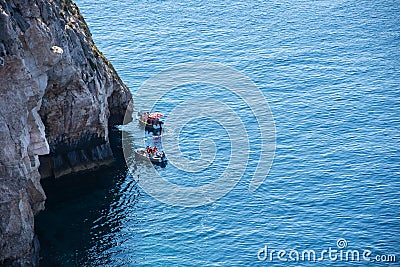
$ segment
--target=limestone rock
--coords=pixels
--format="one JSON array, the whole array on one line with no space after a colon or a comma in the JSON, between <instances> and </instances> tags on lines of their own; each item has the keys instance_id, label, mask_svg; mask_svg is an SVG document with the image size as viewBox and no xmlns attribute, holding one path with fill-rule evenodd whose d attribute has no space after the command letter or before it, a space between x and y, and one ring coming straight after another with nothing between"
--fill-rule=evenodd
<instances>
[{"instance_id":1,"label":"limestone rock","mask_svg":"<svg viewBox=\"0 0 400 267\"><path fill-rule=\"evenodd\" d=\"M34 215L44 208L45 195L41 186L39 168L43 176L59 176L72 172L89 169L112 162L113 158L108 139L109 123L121 123L131 97L129 90L121 80L110 63L97 48L94 44L87 26L76 5L69 0L35 0L0 0L0 144L2 148L0 152L0 264L9 264L13 266L26 266L35 265L34 248Z\"/></svg>"}]
</instances>

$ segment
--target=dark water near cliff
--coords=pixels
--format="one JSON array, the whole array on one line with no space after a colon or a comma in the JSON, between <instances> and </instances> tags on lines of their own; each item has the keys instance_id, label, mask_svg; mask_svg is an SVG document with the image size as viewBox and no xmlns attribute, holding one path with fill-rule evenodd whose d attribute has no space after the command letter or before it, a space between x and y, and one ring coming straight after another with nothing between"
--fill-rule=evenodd
<instances>
[{"instance_id":1,"label":"dark water near cliff","mask_svg":"<svg viewBox=\"0 0 400 267\"><path fill-rule=\"evenodd\" d=\"M78 0L78 4L90 27L96 44L112 62L124 81L134 93L145 80L166 68L178 63L206 61L219 62L237 69L251 78L265 95L273 113L276 126L277 146L274 162L266 181L256 192L248 194L248 186L259 156L259 135L249 126L250 162L242 179L232 191L215 203L197 208L171 207L152 198L136 184L136 177L127 173L121 157L114 168L61 180L56 183L44 182L48 198L46 211L39 216L36 226L42 246L42 266L49 266L285 266L373 266L367 262L335 262L328 260L316 263L307 261L285 263L279 260L261 262L256 255L264 245L276 250L311 249L319 252L330 247L337 249L336 240L346 238L349 249L372 251L372 256L394 254L400 259L400 66L400 3L396 1L187 1L106 1ZM206 170L198 179L211 180L226 163L223 159L230 152L219 150L212 171ZM168 165L162 173L185 185L199 182ZM209 127L200 125L195 132L200 137L215 133L217 146L225 146L226 134L222 131L212 132ZM183 133L182 149L188 151L199 142L198 137L191 141L190 133ZM211 92L226 103L238 101L233 94L220 94L220 89ZM175 101L188 97L177 93ZM399 263L380 263L385 266L395 266ZM240 112L249 112L248 106ZM206 88L203 95L210 95ZM192 91L196 95L203 91Z\"/></svg>"}]
</instances>

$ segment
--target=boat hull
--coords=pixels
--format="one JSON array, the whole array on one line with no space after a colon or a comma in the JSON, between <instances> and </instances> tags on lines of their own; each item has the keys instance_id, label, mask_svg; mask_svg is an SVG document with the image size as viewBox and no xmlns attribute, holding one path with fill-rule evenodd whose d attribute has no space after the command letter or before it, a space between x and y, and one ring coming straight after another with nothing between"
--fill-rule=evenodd
<instances>
[{"instance_id":1,"label":"boat hull","mask_svg":"<svg viewBox=\"0 0 400 267\"><path fill-rule=\"evenodd\" d=\"M135 152L136 156L144 160L146 160L154 164L159 165L166 165L167 161L167 159L165 158L157 157L159 156L150 158L147 153L144 149L136 149Z\"/></svg>"},{"instance_id":2,"label":"boat hull","mask_svg":"<svg viewBox=\"0 0 400 267\"><path fill-rule=\"evenodd\" d=\"M145 127L145 131L147 132L151 132L155 135L160 135L162 131L162 128L161 127L157 128L153 127L155 126L151 124L148 124L148 123L144 121L139 118L138 117L139 124Z\"/></svg>"}]
</instances>

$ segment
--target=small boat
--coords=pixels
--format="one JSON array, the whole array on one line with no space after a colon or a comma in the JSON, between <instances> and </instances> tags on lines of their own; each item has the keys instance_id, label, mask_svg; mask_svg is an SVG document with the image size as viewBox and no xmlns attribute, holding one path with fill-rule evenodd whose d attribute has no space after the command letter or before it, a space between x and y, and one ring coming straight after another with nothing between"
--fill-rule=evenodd
<instances>
[{"instance_id":1,"label":"small boat","mask_svg":"<svg viewBox=\"0 0 400 267\"><path fill-rule=\"evenodd\" d=\"M150 112L143 113L139 111L137 115L137 117L140 123L147 126L153 126L154 124L154 122L163 123L159 118L163 116L165 116L161 113L157 112L153 113L148 113ZM153 123L149 122L152 121Z\"/></svg>"},{"instance_id":2,"label":"small boat","mask_svg":"<svg viewBox=\"0 0 400 267\"><path fill-rule=\"evenodd\" d=\"M148 160L154 164L160 165L164 164L164 166L167 162L164 152L159 153L155 156L150 156L146 151L146 149L142 148L140 148L135 150L136 155L137 155L142 158Z\"/></svg>"},{"instance_id":3,"label":"small boat","mask_svg":"<svg viewBox=\"0 0 400 267\"><path fill-rule=\"evenodd\" d=\"M160 120L160 117L164 116L163 114L158 112L154 113L144 113L138 112L138 120L140 124L145 126L145 131L150 133L151 132L155 135L161 135L163 126L163 121Z\"/></svg>"}]
</instances>

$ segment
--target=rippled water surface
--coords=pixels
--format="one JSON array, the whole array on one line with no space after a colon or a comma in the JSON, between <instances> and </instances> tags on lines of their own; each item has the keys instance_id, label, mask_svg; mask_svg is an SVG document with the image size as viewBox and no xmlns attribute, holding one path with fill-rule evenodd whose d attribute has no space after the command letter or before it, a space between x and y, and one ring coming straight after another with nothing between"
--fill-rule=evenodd
<instances>
[{"instance_id":1,"label":"rippled water surface","mask_svg":"<svg viewBox=\"0 0 400 267\"><path fill-rule=\"evenodd\" d=\"M184 100L205 97L222 101L231 107L244 123L248 136L242 138L250 147L249 159L242 178L233 190L216 202L196 208L177 207L164 204L151 197L137 185L137 180L146 173L146 165L137 164L134 174L127 173L121 154L114 168L55 182L44 181L48 198L46 211L39 216L36 225L42 247L42 266L286 266L373 266L367 262L334 262L328 258L318 263L306 261L284 263L275 257L273 262L258 260L258 253L265 245L274 250L312 249L319 252L330 247L338 249L336 242L340 237L347 240L347 249L372 252L372 256L395 254L400 261L400 118L400 5L398 1L173 1L131 1L77 0L78 4L90 28L97 46L110 60L134 94L148 78L175 64L193 62L217 62L236 69L249 77L264 94L272 111L276 128L276 154L271 170L264 183L252 194L247 190L260 158L260 130L248 104L242 103L240 97L222 88L206 85L181 86L165 96L158 104L158 110L167 114ZM215 159L211 166L200 172L187 173L169 163L166 168L156 168L165 179L182 186L200 186L216 179L229 164L230 142L227 132L209 117L178 134L182 154L192 160L199 157L199 144L205 137L217 144ZM132 147L142 144L138 123L134 122L125 128ZM121 137L114 131L112 137L115 142ZM219 112L217 107L209 113Z\"/></svg>"}]
</instances>

